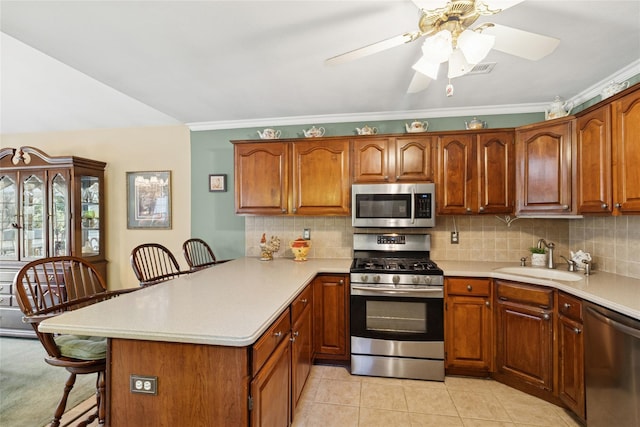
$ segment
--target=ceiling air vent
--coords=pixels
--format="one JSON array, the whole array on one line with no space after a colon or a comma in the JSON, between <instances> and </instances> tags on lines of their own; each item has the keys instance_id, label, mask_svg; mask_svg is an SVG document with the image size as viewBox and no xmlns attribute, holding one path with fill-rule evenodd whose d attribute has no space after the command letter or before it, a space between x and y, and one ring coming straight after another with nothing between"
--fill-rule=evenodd
<instances>
[{"instance_id":1,"label":"ceiling air vent","mask_svg":"<svg viewBox=\"0 0 640 427\"><path fill-rule=\"evenodd\" d=\"M493 69L497 63L493 62L495 63L480 63L474 66L471 70L467 75L478 74L485 74L490 73Z\"/></svg>"}]
</instances>

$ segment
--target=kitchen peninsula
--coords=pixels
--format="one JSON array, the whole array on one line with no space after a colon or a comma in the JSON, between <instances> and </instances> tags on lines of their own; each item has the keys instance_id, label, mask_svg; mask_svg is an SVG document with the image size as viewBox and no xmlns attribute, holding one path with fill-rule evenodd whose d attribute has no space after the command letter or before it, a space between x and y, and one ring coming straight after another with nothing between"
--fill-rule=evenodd
<instances>
[{"instance_id":1,"label":"kitchen peninsula","mask_svg":"<svg viewBox=\"0 0 640 427\"><path fill-rule=\"evenodd\" d=\"M344 274L349 272L350 259L315 259L300 263L287 259L277 259L272 262L262 262L255 258L242 258L233 261L47 320L40 325L43 331L110 337L107 374L107 425L177 425L186 423L192 426L229 425L249 425L250 385L253 375L251 350L256 341L275 324L279 324L292 303L318 273ZM438 262L447 276L490 277L514 280L552 287L640 319L640 281L600 272L576 282L562 282L498 273L493 269L510 265L503 263ZM157 395L130 393L130 375L157 377Z\"/></svg>"}]
</instances>

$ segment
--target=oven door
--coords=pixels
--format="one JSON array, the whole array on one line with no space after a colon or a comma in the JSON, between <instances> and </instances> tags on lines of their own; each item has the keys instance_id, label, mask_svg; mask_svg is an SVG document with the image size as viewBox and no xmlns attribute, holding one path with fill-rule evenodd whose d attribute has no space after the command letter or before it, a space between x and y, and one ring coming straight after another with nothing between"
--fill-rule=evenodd
<instances>
[{"instance_id":1,"label":"oven door","mask_svg":"<svg viewBox=\"0 0 640 427\"><path fill-rule=\"evenodd\" d=\"M370 290L352 283L352 288L350 300L351 306L351 338L356 337L380 340L434 342L442 342L444 337L443 316L443 299L442 288L437 288L422 290L413 289L403 290Z\"/></svg>"}]
</instances>

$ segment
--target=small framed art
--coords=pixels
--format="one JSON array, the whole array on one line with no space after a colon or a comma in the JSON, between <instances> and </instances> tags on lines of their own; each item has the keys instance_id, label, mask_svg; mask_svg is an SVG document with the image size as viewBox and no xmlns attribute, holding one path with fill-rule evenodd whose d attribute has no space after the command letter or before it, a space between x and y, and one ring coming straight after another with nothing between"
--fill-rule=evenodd
<instances>
[{"instance_id":1,"label":"small framed art","mask_svg":"<svg viewBox=\"0 0 640 427\"><path fill-rule=\"evenodd\" d=\"M227 192L227 174L209 174L209 192Z\"/></svg>"}]
</instances>

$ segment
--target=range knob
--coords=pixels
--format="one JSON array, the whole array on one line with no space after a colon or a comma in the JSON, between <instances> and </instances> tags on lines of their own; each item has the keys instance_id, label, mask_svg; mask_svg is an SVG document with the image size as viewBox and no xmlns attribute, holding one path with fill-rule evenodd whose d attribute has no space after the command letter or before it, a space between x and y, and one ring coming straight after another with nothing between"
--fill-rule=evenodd
<instances>
[{"instance_id":1,"label":"range knob","mask_svg":"<svg viewBox=\"0 0 640 427\"><path fill-rule=\"evenodd\" d=\"M364 274L362 274L360 279L361 279L362 282L367 282L368 280L368 275Z\"/></svg>"},{"instance_id":2,"label":"range knob","mask_svg":"<svg viewBox=\"0 0 640 427\"><path fill-rule=\"evenodd\" d=\"M392 278L393 283L397 285L400 281L400 276L398 275L394 275Z\"/></svg>"},{"instance_id":3,"label":"range knob","mask_svg":"<svg viewBox=\"0 0 640 427\"><path fill-rule=\"evenodd\" d=\"M375 283L379 283L381 278L380 279L380 275L375 275L374 277L373 275L373 280Z\"/></svg>"},{"instance_id":4,"label":"range knob","mask_svg":"<svg viewBox=\"0 0 640 427\"><path fill-rule=\"evenodd\" d=\"M420 280L419 276L415 275L413 276L412 277L412 283L415 284L419 284Z\"/></svg>"},{"instance_id":5,"label":"range knob","mask_svg":"<svg viewBox=\"0 0 640 427\"><path fill-rule=\"evenodd\" d=\"M425 284L431 284L432 282L432 277L430 275L426 275L425 274L424 279Z\"/></svg>"}]
</instances>

